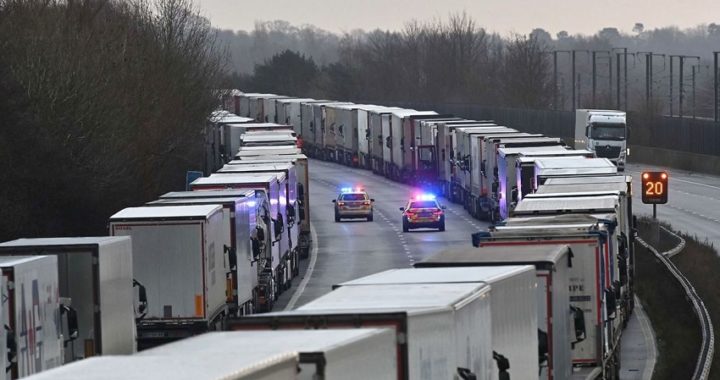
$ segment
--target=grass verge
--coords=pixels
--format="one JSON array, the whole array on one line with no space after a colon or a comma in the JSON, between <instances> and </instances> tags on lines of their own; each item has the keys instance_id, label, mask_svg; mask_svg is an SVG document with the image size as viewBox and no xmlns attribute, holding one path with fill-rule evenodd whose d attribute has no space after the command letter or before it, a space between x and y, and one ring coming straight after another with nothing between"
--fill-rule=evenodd
<instances>
[{"instance_id":1,"label":"grass verge","mask_svg":"<svg viewBox=\"0 0 720 380\"><path fill-rule=\"evenodd\" d=\"M701 341L701 335L699 325L682 288L652 252L638 244L636 248L636 290L650 319L656 336L658 353L653 379L658 380L690 379L693 373ZM656 230L648 223L639 223L640 237L651 245L663 247L660 252L672 247L678 242L666 234L660 232L660 242L658 242ZM679 255L685 255L685 251Z\"/></svg>"}]
</instances>

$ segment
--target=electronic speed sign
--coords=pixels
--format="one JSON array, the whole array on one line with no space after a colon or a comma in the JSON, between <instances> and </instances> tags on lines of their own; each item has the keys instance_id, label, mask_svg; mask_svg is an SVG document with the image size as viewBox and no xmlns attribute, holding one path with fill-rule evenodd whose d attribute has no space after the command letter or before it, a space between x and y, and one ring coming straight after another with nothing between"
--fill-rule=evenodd
<instances>
[{"instance_id":1,"label":"electronic speed sign","mask_svg":"<svg viewBox=\"0 0 720 380\"><path fill-rule=\"evenodd\" d=\"M643 172L641 177L642 187L642 202L646 204L666 204L668 200L668 181L669 175L663 171L661 172Z\"/></svg>"}]
</instances>

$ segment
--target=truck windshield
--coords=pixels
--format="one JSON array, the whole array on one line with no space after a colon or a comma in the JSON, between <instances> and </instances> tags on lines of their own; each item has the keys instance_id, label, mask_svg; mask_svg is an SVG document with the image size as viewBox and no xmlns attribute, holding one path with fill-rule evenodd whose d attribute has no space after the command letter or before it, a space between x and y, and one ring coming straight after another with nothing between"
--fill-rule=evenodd
<instances>
[{"instance_id":1,"label":"truck windshield","mask_svg":"<svg viewBox=\"0 0 720 380\"><path fill-rule=\"evenodd\" d=\"M625 124L617 123L593 123L591 130L591 138L595 140L625 140Z\"/></svg>"}]
</instances>

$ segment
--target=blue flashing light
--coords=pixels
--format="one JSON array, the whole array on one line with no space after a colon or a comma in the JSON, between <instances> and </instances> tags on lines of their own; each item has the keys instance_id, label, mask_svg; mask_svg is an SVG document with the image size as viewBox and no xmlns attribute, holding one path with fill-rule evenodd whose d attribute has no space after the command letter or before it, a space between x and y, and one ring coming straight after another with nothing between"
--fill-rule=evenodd
<instances>
[{"instance_id":1,"label":"blue flashing light","mask_svg":"<svg viewBox=\"0 0 720 380\"><path fill-rule=\"evenodd\" d=\"M341 192L344 193L350 193L352 192L352 188L348 187L344 187L346 188L341 188Z\"/></svg>"},{"instance_id":2,"label":"blue flashing light","mask_svg":"<svg viewBox=\"0 0 720 380\"><path fill-rule=\"evenodd\" d=\"M425 201L436 200L436 196L433 194L421 194L416 197L417 200Z\"/></svg>"}]
</instances>

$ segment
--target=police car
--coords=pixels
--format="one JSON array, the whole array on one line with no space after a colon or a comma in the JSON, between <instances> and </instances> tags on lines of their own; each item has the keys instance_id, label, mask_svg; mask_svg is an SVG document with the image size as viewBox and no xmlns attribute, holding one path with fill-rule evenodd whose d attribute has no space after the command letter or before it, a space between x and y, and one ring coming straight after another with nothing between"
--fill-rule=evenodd
<instances>
[{"instance_id":1,"label":"police car","mask_svg":"<svg viewBox=\"0 0 720 380\"><path fill-rule=\"evenodd\" d=\"M435 196L431 194L421 194L408 201L405 207L399 207L402 212L402 219L403 231L407 233L410 229L421 228L436 228L440 231L445 231L445 218L444 211L446 207L439 204Z\"/></svg>"},{"instance_id":2,"label":"police car","mask_svg":"<svg viewBox=\"0 0 720 380\"><path fill-rule=\"evenodd\" d=\"M334 209L334 214L335 222L340 222L342 218L355 219L361 218L369 221L373 221L373 205L374 199L370 198L365 190L360 188L342 188L337 198L331 201L335 204Z\"/></svg>"}]
</instances>

